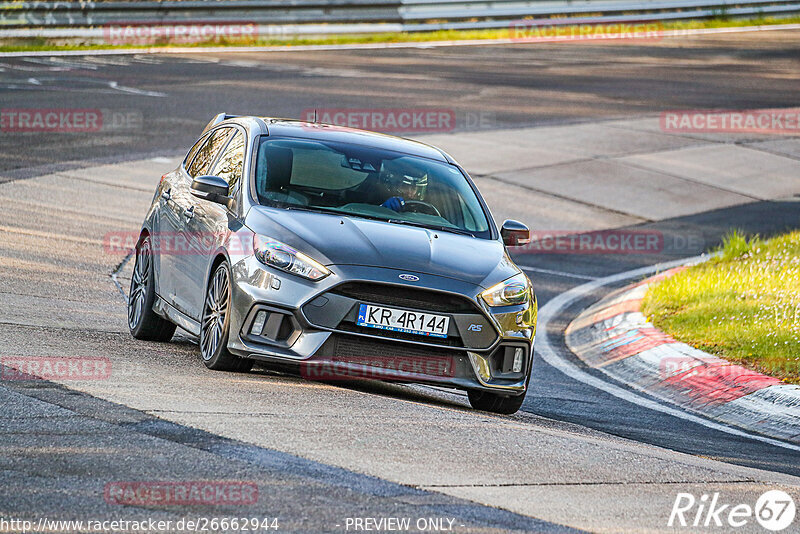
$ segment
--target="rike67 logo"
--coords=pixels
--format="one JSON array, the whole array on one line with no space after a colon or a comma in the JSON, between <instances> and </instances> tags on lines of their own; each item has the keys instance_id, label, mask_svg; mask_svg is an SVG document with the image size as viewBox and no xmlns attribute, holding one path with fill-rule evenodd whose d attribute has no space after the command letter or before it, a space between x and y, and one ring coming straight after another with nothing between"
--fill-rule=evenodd
<instances>
[{"instance_id":1,"label":"rike67 logo","mask_svg":"<svg viewBox=\"0 0 800 534\"><path fill-rule=\"evenodd\" d=\"M753 519L765 529L775 532L784 530L793 524L796 513L796 506L792 496L781 490L769 490L760 496L753 507L749 504L724 502L719 493L703 494L698 498L690 493L678 493L673 505L667 524L670 527L691 527L692 530L722 528L726 529L743 527L752 523Z\"/></svg>"}]
</instances>

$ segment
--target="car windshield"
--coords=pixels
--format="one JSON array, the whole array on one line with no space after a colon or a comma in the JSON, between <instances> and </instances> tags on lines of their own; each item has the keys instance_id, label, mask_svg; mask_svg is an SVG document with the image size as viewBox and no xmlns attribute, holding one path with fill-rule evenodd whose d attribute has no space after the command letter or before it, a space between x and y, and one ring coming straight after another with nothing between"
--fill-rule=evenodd
<instances>
[{"instance_id":1,"label":"car windshield","mask_svg":"<svg viewBox=\"0 0 800 534\"><path fill-rule=\"evenodd\" d=\"M490 238L489 223L475 192L457 167L420 157L358 145L335 142L289 138L264 138L259 145L255 176L255 187L259 203L273 207L308 210L354 216L472 235L476 237Z\"/></svg>"}]
</instances>

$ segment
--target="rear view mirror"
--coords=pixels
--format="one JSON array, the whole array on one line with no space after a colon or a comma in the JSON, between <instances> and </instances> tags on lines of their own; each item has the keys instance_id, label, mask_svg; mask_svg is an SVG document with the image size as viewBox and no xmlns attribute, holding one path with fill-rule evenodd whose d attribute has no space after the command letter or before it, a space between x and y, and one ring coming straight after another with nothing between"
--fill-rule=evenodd
<instances>
[{"instance_id":1,"label":"rear view mirror","mask_svg":"<svg viewBox=\"0 0 800 534\"><path fill-rule=\"evenodd\" d=\"M191 193L195 196L213 202L225 205L229 205L228 188L228 183L223 179L217 176L200 176L194 179L191 185Z\"/></svg>"},{"instance_id":2,"label":"rear view mirror","mask_svg":"<svg viewBox=\"0 0 800 534\"><path fill-rule=\"evenodd\" d=\"M508 246L519 246L528 244L531 238L530 234L530 230L525 224L512 220L506 220L503 224L501 230L501 236L505 245Z\"/></svg>"}]
</instances>

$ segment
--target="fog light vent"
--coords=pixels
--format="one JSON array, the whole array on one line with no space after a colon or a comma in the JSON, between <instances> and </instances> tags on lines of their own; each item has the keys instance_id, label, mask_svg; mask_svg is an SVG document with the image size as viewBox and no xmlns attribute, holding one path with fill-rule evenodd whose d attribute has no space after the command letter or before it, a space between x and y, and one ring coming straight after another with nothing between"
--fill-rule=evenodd
<instances>
[{"instance_id":1,"label":"fog light vent","mask_svg":"<svg viewBox=\"0 0 800 534\"><path fill-rule=\"evenodd\" d=\"M512 368L512 372L518 373L522 371L524 360L524 352L522 348L515 348Z\"/></svg>"},{"instance_id":2,"label":"fog light vent","mask_svg":"<svg viewBox=\"0 0 800 534\"><path fill-rule=\"evenodd\" d=\"M496 378L515 379L524 374L527 366L527 352L525 347L516 344L502 346L499 350L494 353L492 360L493 374Z\"/></svg>"},{"instance_id":3,"label":"fog light vent","mask_svg":"<svg viewBox=\"0 0 800 534\"><path fill-rule=\"evenodd\" d=\"M257 312L251 327L251 335L261 335L267 316L266 311L262 310Z\"/></svg>"}]
</instances>

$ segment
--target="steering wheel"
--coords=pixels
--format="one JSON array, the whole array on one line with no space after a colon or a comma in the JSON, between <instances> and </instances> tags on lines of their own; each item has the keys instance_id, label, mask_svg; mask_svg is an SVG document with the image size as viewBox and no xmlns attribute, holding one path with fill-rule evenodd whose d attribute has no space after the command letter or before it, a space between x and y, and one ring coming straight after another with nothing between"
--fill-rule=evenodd
<instances>
[{"instance_id":1,"label":"steering wheel","mask_svg":"<svg viewBox=\"0 0 800 534\"><path fill-rule=\"evenodd\" d=\"M433 205L429 203L423 201L411 200L405 200L403 208L403 211L407 211L419 213L424 213L441 217L441 214L437 208Z\"/></svg>"}]
</instances>

